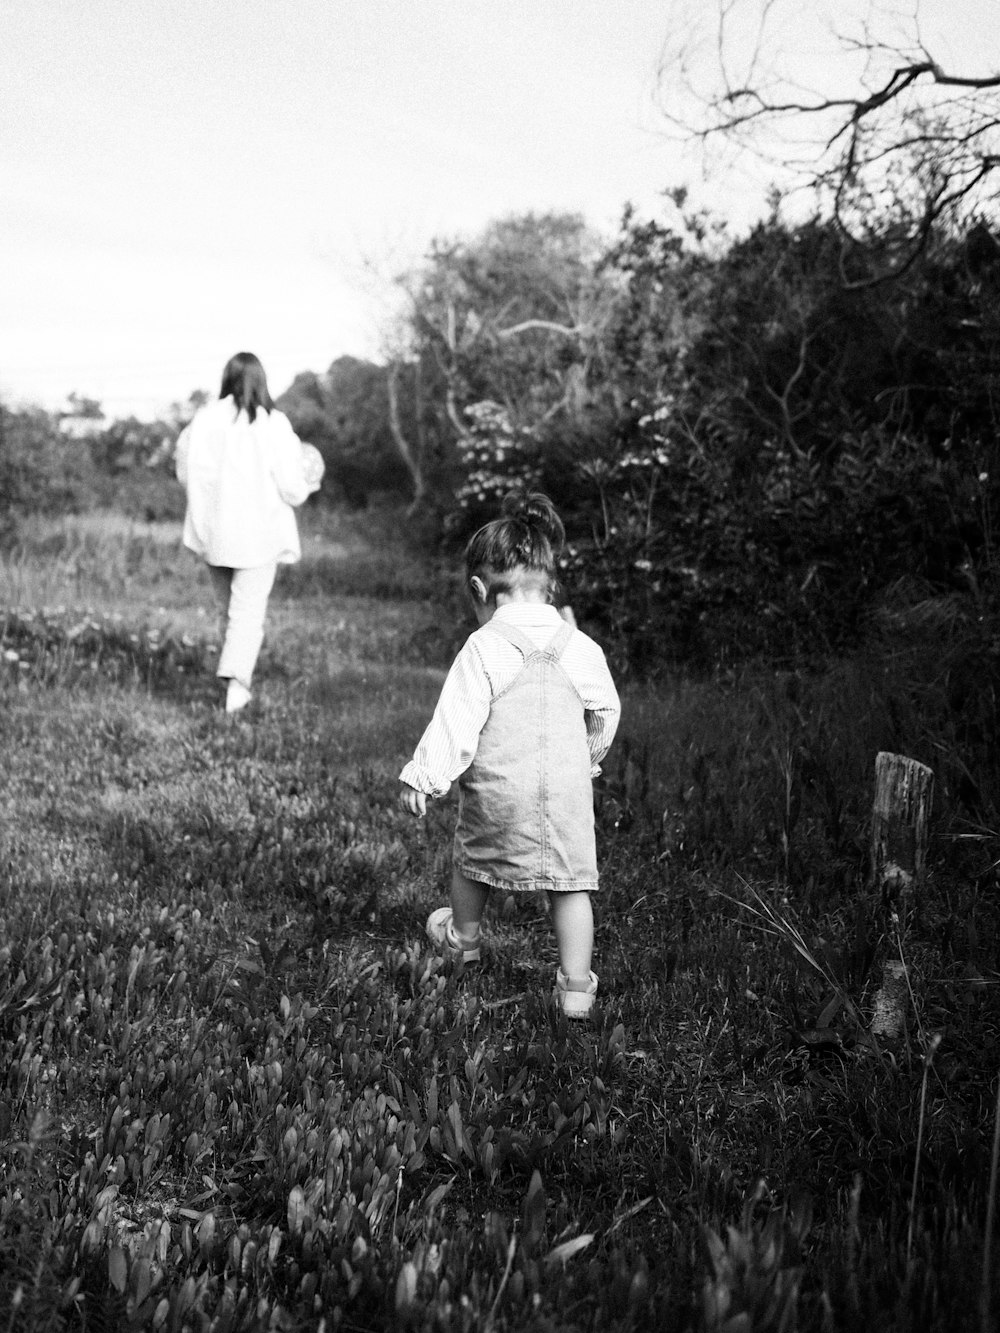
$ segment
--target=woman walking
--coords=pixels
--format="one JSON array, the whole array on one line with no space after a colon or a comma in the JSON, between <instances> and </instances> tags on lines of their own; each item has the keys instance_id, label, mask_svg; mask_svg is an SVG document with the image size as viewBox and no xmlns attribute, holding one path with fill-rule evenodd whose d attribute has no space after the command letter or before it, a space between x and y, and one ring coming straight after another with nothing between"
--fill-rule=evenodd
<instances>
[{"instance_id":1,"label":"woman walking","mask_svg":"<svg viewBox=\"0 0 1000 1333\"><path fill-rule=\"evenodd\" d=\"M206 561L225 624L217 675L227 682L226 712L235 713L250 703L252 676L263 639L267 604L279 564L297 562L302 555L294 509L319 487L323 468L318 451L301 443L286 416L273 405L261 361L250 352L240 352L230 359L223 372L219 399L200 408L177 440L176 475L186 489L187 505L182 538L184 545Z\"/></svg>"}]
</instances>

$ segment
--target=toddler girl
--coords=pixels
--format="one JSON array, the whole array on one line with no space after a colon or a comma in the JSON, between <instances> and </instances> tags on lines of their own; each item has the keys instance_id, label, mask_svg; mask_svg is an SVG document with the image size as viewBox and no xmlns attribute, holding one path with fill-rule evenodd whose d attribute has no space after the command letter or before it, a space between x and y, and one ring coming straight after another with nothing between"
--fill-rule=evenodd
<instances>
[{"instance_id":1,"label":"toddler girl","mask_svg":"<svg viewBox=\"0 0 1000 1333\"><path fill-rule=\"evenodd\" d=\"M490 889L518 892L544 889L549 895L559 955L555 995L567 1017L587 1018L593 1006L599 980L591 969L593 946L592 894L598 887L591 783L613 739L620 715L619 699L600 646L564 619L552 604L557 555L564 538L564 527L547 497L538 493L504 499L501 517L476 531L465 551L466 576L480 628L469 637L449 671L431 722L401 776L400 805L415 817L425 815L427 797L441 797L458 778L459 799L450 905L433 911L426 930L434 943L470 963L480 959L481 920Z\"/></svg>"}]
</instances>

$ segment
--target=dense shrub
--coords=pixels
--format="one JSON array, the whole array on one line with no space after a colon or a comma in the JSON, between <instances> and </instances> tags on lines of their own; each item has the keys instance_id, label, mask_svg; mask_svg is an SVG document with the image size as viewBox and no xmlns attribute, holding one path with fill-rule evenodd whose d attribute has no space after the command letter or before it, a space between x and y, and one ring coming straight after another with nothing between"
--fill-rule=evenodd
<instances>
[{"instance_id":1,"label":"dense shrub","mask_svg":"<svg viewBox=\"0 0 1000 1333\"><path fill-rule=\"evenodd\" d=\"M386 367L345 355L335 360L322 376L309 372L300 373L278 401L278 406L287 413L297 433L320 450L327 468L322 494L332 500L359 509L376 500L395 502L406 495L408 474L391 435Z\"/></svg>"},{"instance_id":2,"label":"dense shrub","mask_svg":"<svg viewBox=\"0 0 1000 1333\"><path fill-rule=\"evenodd\" d=\"M50 515L84 510L93 502L95 481L94 467L87 447L62 438L53 417L40 410L15 411L0 405L0 539L10 536L18 518L28 513Z\"/></svg>"},{"instance_id":3,"label":"dense shrub","mask_svg":"<svg viewBox=\"0 0 1000 1333\"><path fill-rule=\"evenodd\" d=\"M179 423L162 421L144 422L133 417L112 422L88 443L96 474L95 489L99 507L118 510L127 517L148 522L182 519L186 502L183 489L177 482L174 469L174 443L179 430Z\"/></svg>"},{"instance_id":4,"label":"dense shrub","mask_svg":"<svg viewBox=\"0 0 1000 1333\"><path fill-rule=\"evenodd\" d=\"M970 456L936 458L917 441L876 430L843 444L835 460L826 465L776 449L765 450L765 475L739 485L731 460L682 455L669 436L587 469L599 494L601 522L587 531L579 521L567 558L567 579L580 610L600 624L624 664L644 670L678 659L707 665L761 655L787 660L849 648L860 642L885 593L908 577L939 594L970 595L974 582L988 583L995 577L989 535L997 506L998 488ZM967 612L983 615L984 608L968 601Z\"/></svg>"},{"instance_id":5,"label":"dense shrub","mask_svg":"<svg viewBox=\"0 0 1000 1333\"><path fill-rule=\"evenodd\" d=\"M616 296L600 324L578 332L577 382L565 371L566 397L535 420L491 399L471 404L455 447L458 478L449 529L456 542L493 513L505 488L543 485L565 517L570 540L564 570L567 594L607 641L620 666L646 672L678 660L707 665L766 655L787 660L856 646L886 591L913 575L938 595L964 593L997 579L994 537L1000 517L1000 480L993 465L1000 261L981 233L936 237L919 263L894 284L871 285L859 260L845 286L836 231L819 220L791 229L774 217L742 241L706 244L704 228L674 229L629 218L602 267L616 276ZM490 387L488 358L477 344L477 385ZM506 353L495 340L498 385ZM562 347L572 329L552 331Z\"/></svg>"},{"instance_id":6,"label":"dense shrub","mask_svg":"<svg viewBox=\"0 0 1000 1333\"><path fill-rule=\"evenodd\" d=\"M177 519L183 515L184 495L173 474L172 441L177 429L165 422L147 423L130 420L113 422L89 440L76 440L63 435L54 416L39 409L16 411L0 406L0 541L10 544L16 537L19 524L29 516L52 518L100 509L114 509L132 519L147 521Z\"/></svg>"}]
</instances>

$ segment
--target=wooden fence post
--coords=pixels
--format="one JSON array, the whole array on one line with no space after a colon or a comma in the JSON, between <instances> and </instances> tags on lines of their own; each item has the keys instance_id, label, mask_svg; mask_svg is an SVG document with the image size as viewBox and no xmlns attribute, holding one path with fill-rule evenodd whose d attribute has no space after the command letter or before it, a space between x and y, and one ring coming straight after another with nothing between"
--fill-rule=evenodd
<instances>
[{"instance_id":1,"label":"wooden fence post","mask_svg":"<svg viewBox=\"0 0 1000 1333\"><path fill-rule=\"evenodd\" d=\"M928 823L933 793L933 771L925 765L907 757L886 752L877 754L872 832L872 885L880 903L882 920L897 920L900 932L908 910L924 881ZM895 1038L901 1033L907 1012L909 988L905 964L901 957L883 960L881 987L875 997L871 1031L876 1037Z\"/></svg>"}]
</instances>

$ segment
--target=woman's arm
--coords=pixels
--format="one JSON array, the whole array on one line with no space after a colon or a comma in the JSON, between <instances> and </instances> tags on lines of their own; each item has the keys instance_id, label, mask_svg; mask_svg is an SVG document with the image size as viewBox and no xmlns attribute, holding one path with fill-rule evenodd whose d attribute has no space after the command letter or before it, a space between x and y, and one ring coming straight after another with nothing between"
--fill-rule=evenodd
<instances>
[{"instance_id":1,"label":"woman's arm","mask_svg":"<svg viewBox=\"0 0 1000 1333\"><path fill-rule=\"evenodd\" d=\"M181 433L177 440L175 448L175 470L178 481L183 484L187 483L188 467L188 458L190 443L191 422Z\"/></svg>"},{"instance_id":2,"label":"woman's arm","mask_svg":"<svg viewBox=\"0 0 1000 1333\"><path fill-rule=\"evenodd\" d=\"M294 507L300 506L314 489L306 475L305 458L301 444L286 416L275 408L269 415L268 427L272 434L272 475L282 500Z\"/></svg>"}]
</instances>

